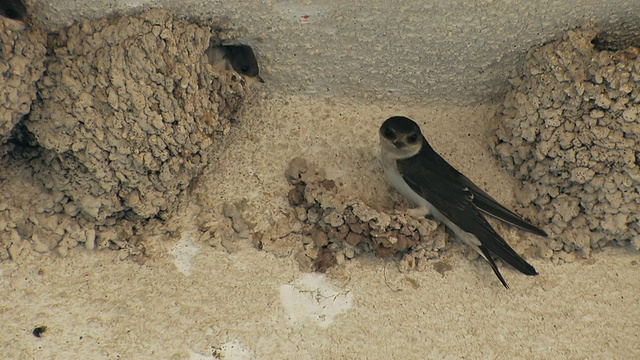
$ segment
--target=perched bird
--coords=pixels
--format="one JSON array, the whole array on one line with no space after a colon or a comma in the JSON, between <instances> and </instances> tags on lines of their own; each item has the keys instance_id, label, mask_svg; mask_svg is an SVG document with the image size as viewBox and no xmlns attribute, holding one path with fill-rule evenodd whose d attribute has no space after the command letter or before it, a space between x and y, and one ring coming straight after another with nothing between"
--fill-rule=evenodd
<instances>
[{"instance_id":1,"label":"perched bird","mask_svg":"<svg viewBox=\"0 0 640 360\"><path fill-rule=\"evenodd\" d=\"M211 65L223 71L232 69L246 79L254 79L264 84L264 80L259 75L259 69L257 60L253 51L249 45L211 45L205 52Z\"/></svg>"},{"instance_id":2,"label":"perched bird","mask_svg":"<svg viewBox=\"0 0 640 360\"><path fill-rule=\"evenodd\" d=\"M23 30L26 26L27 14L27 9L24 3L20 0L0 0L0 15L8 19L12 22L17 25L16 27Z\"/></svg>"},{"instance_id":3,"label":"perched bird","mask_svg":"<svg viewBox=\"0 0 640 360\"><path fill-rule=\"evenodd\" d=\"M522 229L541 236L547 236L546 232L526 222L497 202L435 152L424 137L418 125L408 117L395 116L386 120L380 128L381 161L384 172L391 185L403 195L419 207L407 210L406 213L415 217L430 215L444 224L461 240L476 251L487 260L502 284L508 289L508 285L502 276L493 259L492 254L500 258L521 272L527 275L537 275L536 270L514 251L492 227L483 215L487 214Z\"/></svg>"}]
</instances>

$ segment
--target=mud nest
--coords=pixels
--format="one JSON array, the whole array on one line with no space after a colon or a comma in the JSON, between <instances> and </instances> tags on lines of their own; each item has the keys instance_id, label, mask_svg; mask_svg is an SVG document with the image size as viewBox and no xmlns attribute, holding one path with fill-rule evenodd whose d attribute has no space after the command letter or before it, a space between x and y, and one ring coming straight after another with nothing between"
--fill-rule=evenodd
<instances>
[{"instance_id":1,"label":"mud nest","mask_svg":"<svg viewBox=\"0 0 640 360\"><path fill-rule=\"evenodd\" d=\"M204 54L213 35L211 30L185 20L174 19L168 12L156 10L138 15L82 22L49 39L51 58L47 63L47 70L38 87L41 102L37 103L25 124L43 150L39 175L47 188L61 191L71 198L80 212L99 222L128 211L142 218L150 218L174 207L177 196L208 163L216 135L225 134L229 128L229 120L242 102L245 92L240 80L222 86L217 74L212 71Z\"/></svg>"},{"instance_id":2,"label":"mud nest","mask_svg":"<svg viewBox=\"0 0 640 360\"><path fill-rule=\"evenodd\" d=\"M426 259L437 258L439 251L445 248L446 232L436 222L428 219L416 219L402 215L391 215L378 211L355 199L351 199L340 192L334 181L325 178L322 172L317 170L300 158L291 160L287 173L288 182L295 187L288 193L289 203L295 208L296 216L304 225L300 231L313 241L305 243L305 256L312 261L314 270L323 272L332 266L366 252L372 252L381 257L398 256L402 258L400 269L424 268Z\"/></svg>"},{"instance_id":3,"label":"mud nest","mask_svg":"<svg viewBox=\"0 0 640 360\"><path fill-rule=\"evenodd\" d=\"M606 38L609 48L621 47L608 34L587 30L568 31L561 39L532 49L528 52L521 74L511 80L512 87L497 115L501 118L501 125L497 132L497 155L510 171L525 184L522 189L516 189L516 200L526 208L538 210L529 215L552 231L548 246L555 251L577 251L586 257L592 249L613 241L623 245L631 243L636 249L640 248L640 49L633 46L614 51L603 49L602 45Z\"/></svg>"},{"instance_id":4,"label":"mud nest","mask_svg":"<svg viewBox=\"0 0 640 360\"><path fill-rule=\"evenodd\" d=\"M10 86L0 90L9 96L9 105L4 105L0 127L0 140L5 141L2 163L18 170L3 173L0 188L7 198L0 210L0 228L11 236L1 239L8 254L0 253L0 258L13 257L20 241L29 241L38 252L58 249L61 254L81 242L89 248L100 247L121 248L130 240L140 236L141 224L165 218L177 205L179 196L210 162L211 157L219 148L247 94L246 82L231 73L218 73L209 65L205 52L211 41L228 36L229 29L212 22L200 23L174 17L167 11L155 9L140 14L81 21L35 44L30 43L32 36L25 33L9 40L14 45L5 45L3 32L2 56L6 57L11 46L20 51L10 54L9 69L0 72ZM23 190L10 181L9 176L21 176L22 181L34 180L33 189ZM29 195L11 196L22 191L31 191ZM42 67L45 43L47 54ZM31 85L42 75L36 86ZM7 128L11 134L7 140Z\"/></svg>"},{"instance_id":5,"label":"mud nest","mask_svg":"<svg viewBox=\"0 0 640 360\"><path fill-rule=\"evenodd\" d=\"M11 137L14 127L30 112L32 103L36 100L36 84L44 71L44 62L46 50L45 43L45 36L36 29L29 29L29 31L16 31L2 18L0 22L0 85L0 99L3 99L0 103L0 158L13 148L13 145L8 143Z\"/></svg>"}]
</instances>

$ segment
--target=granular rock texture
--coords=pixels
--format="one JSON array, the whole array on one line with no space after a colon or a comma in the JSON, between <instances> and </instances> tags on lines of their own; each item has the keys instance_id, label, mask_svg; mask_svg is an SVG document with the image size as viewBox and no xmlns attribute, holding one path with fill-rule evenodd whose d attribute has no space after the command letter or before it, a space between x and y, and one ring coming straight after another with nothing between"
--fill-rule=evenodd
<instances>
[{"instance_id":1,"label":"granular rock texture","mask_svg":"<svg viewBox=\"0 0 640 360\"><path fill-rule=\"evenodd\" d=\"M396 255L402 255L400 267L405 270L424 266L426 259L437 258L439 251L445 248L445 231L435 222L426 218L416 219L399 215L390 215L376 210L355 199L350 199L342 194L333 180L326 179L321 171L317 171L300 158L295 158L290 163L287 173L288 182L294 186L289 193L289 202L295 209L298 220L305 224L300 232L312 240L305 243L304 257L297 260L303 265L304 258L312 260L314 270L322 272L333 266L364 252L375 252L377 256L385 257Z\"/></svg>"},{"instance_id":2,"label":"granular rock texture","mask_svg":"<svg viewBox=\"0 0 640 360\"><path fill-rule=\"evenodd\" d=\"M32 162L37 176L50 191L63 194L73 205L72 217L79 214L98 224L107 224L111 219L125 217L146 219L159 216L175 207L177 197L209 162L218 139L228 132L233 115L241 105L246 94L245 83L232 74L215 74L203 53L212 39L221 35L210 25L201 25L173 17L164 10L151 10L141 14L78 23L56 35L50 35L48 42L50 58L46 65L46 74L38 86L40 99L25 124L43 150L38 160Z\"/></svg>"},{"instance_id":3,"label":"granular rock texture","mask_svg":"<svg viewBox=\"0 0 640 360\"><path fill-rule=\"evenodd\" d=\"M158 230L163 231L158 225L159 221L153 219L147 222L123 220L106 225L98 225L82 217L77 216L77 209L71 199L59 190L48 190L40 183L34 179L33 169L26 160L37 161L38 149L22 149L14 152L0 159L0 197L0 257L0 261L10 259L20 261L31 251L44 252L54 251L61 256L66 256L70 249L82 244L87 250L108 248L115 250L122 249L121 258L130 256L137 261L144 261L146 251L144 240Z\"/></svg>"},{"instance_id":4,"label":"granular rock texture","mask_svg":"<svg viewBox=\"0 0 640 360\"><path fill-rule=\"evenodd\" d=\"M36 98L36 84L44 72L44 62L46 50L44 37L41 32L36 29L21 30L15 31L4 18L0 18L0 158L10 149L7 142L15 125L26 115L30 112L32 103Z\"/></svg>"},{"instance_id":5,"label":"granular rock texture","mask_svg":"<svg viewBox=\"0 0 640 360\"><path fill-rule=\"evenodd\" d=\"M527 209L534 203L539 211L533 215L553 233L548 244L551 250L569 252L576 250L585 257L591 249L613 241L622 244L632 243L637 250L640 246L640 49L631 46L618 51L596 50L595 31L580 30L567 32L561 39L529 50L521 76L511 79L512 86L498 115L503 121L497 133L498 141L496 151L500 159L516 177L524 182L524 188L516 190L516 199Z\"/></svg>"}]
</instances>

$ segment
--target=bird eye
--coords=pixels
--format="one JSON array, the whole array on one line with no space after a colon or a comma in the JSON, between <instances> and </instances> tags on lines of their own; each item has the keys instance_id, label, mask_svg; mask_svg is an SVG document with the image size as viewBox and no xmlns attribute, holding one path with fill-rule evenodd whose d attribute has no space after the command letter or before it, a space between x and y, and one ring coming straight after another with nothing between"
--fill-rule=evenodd
<instances>
[{"instance_id":1,"label":"bird eye","mask_svg":"<svg viewBox=\"0 0 640 360\"><path fill-rule=\"evenodd\" d=\"M395 133L392 129L388 128L386 128L383 132L383 136L388 139L394 139L395 137Z\"/></svg>"},{"instance_id":2,"label":"bird eye","mask_svg":"<svg viewBox=\"0 0 640 360\"><path fill-rule=\"evenodd\" d=\"M407 143L412 144L416 143L418 139L418 138L417 134L413 134L407 137Z\"/></svg>"},{"instance_id":3,"label":"bird eye","mask_svg":"<svg viewBox=\"0 0 640 360\"><path fill-rule=\"evenodd\" d=\"M247 66L242 66L241 68L241 72L243 73L247 73L249 69Z\"/></svg>"}]
</instances>

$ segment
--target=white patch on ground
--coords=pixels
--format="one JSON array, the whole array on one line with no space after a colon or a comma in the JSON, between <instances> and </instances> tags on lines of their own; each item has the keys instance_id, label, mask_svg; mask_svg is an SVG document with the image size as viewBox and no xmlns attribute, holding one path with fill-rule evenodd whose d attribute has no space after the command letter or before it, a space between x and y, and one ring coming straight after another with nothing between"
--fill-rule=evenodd
<instances>
[{"instance_id":1,"label":"white patch on ground","mask_svg":"<svg viewBox=\"0 0 640 360\"><path fill-rule=\"evenodd\" d=\"M255 357L250 349L245 346L238 340L234 339L234 340L229 341L222 345L220 352L222 356L220 357L226 360L242 360L255 359Z\"/></svg>"},{"instance_id":2,"label":"white patch on ground","mask_svg":"<svg viewBox=\"0 0 640 360\"><path fill-rule=\"evenodd\" d=\"M190 232L184 232L182 237L180 241L171 249L171 254L175 257L174 262L177 269L186 276L190 276L192 266L191 261L199 252L201 248L195 245L192 239L194 235Z\"/></svg>"},{"instance_id":3,"label":"white patch on ground","mask_svg":"<svg viewBox=\"0 0 640 360\"><path fill-rule=\"evenodd\" d=\"M213 358L211 355L203 355L199 353L198 353L191 350L189 352L189 356L188 360L209 360Z\"/></svg>"},{"instance_id":4,"label":"white patch on ground","mask_svg":"<svg viewBox=\"0 0 640 360\"><path fill-rule=\"evenodd\" d=\"M353 295L347 291L338 291L325 281L324 275L320 274L306 274L293 284L284 284L280 289L280 294L281 300L287 312L291 324L296 324L306 322L317 323L321 328L326 328L334 322L336 315L345 312L351 308L353 303Z\"/></svg>"}]
</instances>

